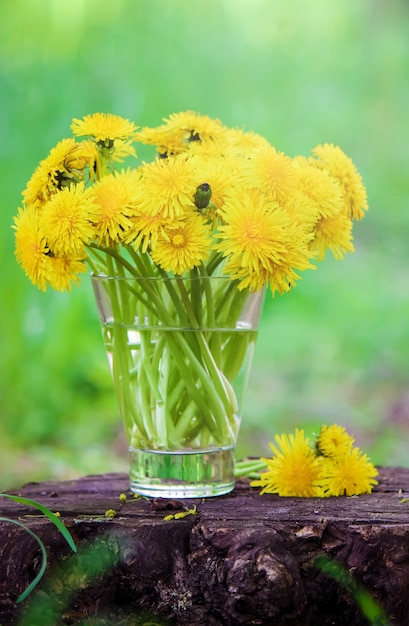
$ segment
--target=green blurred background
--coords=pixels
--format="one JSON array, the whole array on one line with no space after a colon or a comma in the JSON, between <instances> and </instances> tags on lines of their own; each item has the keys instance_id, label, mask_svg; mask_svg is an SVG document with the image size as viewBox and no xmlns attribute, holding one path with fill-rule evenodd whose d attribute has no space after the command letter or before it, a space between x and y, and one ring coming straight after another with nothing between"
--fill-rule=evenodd
<instances>
[{"instance_id":1,"label":"green blurred background","mask_svg":"<svg viewBox=\"0 0 409 626\"><path fill-rule=\"evenodd\" d=\"M315 272L306 273L296 289L282 297L267 297L238 447L238 456L266 454L274 434L302 427L311 435L323 423L338 423L347 427L376 464L409 466L409 180L408 171L409 85L409 4L403 0L346 0L337 3L320 0L51 0L0 0L0 154L2 227L0 231L0 488L25 481L128 469L119 417L88 279L70 294L42 293L32 286L14 260L11 224L26 183L36 165L59 139L68 135L71 118L98 111L122 115L141 125L155 125L171 113L189 109L221 119L224 123L260 133L288 155L308 154L317 143L330 142L340 145L355 162L368 189L370 209L365 219L354 226L356 253L337 263L328 257Z\"/></svg>"}]
</instances>

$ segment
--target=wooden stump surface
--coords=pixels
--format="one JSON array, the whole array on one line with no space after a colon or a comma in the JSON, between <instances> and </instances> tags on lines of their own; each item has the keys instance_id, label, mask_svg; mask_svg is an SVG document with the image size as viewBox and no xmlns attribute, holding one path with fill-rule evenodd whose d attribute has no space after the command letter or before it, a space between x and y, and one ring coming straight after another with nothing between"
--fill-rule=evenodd
<instances>
[{"instance_id":1,"label":"wooden stump surface","mask_svg":"<svg viewBox=\"0 0 409 626\"><path fill-rule=\"evenodd\" d=\"M48 558L47 572L39 587L22 603L16 604L17 597L33 579L42 564L39 544L20 527L4 521L0 522L0 625L49 626L56 624L151 624L229 626L246 624L276 626L365 626L369 623L360 610L348 584L342 585L317 567L316 558L325 555L341 564L386 612L390 625L409 626L409 469L381 468L375 493L360 496L319 499L287 498L267 494L262 496L244 480L237 482L235 490L227 496L185 501L134 499L128 490L128 476L124 474L90 476L71 481L30 483L13 493L38 501L59 514L77 543L78 551L75 556L57 529L35 509L0 498L0 516L15 519L26 525L41 538L46 547ZM179 519L164 520L165 516L182 512L195 504L198 512ZM111 519L105 516L108 510L117 512ZM126 503L119 497L127 492Z\"/></svg>"}]
</instances>

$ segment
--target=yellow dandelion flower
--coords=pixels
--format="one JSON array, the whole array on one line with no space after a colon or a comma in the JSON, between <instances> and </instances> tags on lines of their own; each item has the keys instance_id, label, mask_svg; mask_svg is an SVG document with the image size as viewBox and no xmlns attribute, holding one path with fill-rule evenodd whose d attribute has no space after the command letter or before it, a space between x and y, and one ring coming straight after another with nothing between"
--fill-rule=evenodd
<instances>
[{"instance_id":1,"label":"yellow dandelion flower","mask_svg":"<svg viewBox=\"0 0 409 626\"><path fill-rule=\"evenodd\" d=\"M300 189L295 189L282 205L282 207L288 215L291 221L300 225L306 232L310 233L310 240L312 241L314 236L313 232L319 218L317 211L317 207L311 199Z\"/></svg>"},{"instance_id":2,"label":"yellow dandelion flower","mask_svg":"<svg viewBox=\"0 0 409 626\"><path fill-rule=\"evenodd\" d=\"M302 270L313 267L309 260L312 255L308 247L308 237L302 225L292 222L287 213L274 202L267 201L259 193L244 193L229 198L220 211L223 222L215 238L223 240L214 246L216 250L229 258L225 268L225 272L233 272L241 281L239 288L250 288L251 291L256 290L269 283L272 291L287 291L298 277L294 270Z\"/></svg>"},{"instance_id":3,"label":"yellow dandelion flower","mask_svg":"<svg viewBox=\"0 0 409 626\"><path fill-rule=\"evenodd\" d=\"M227 145L236 155L240 155L246 157L250 154L261 149L267 149L271 147L268 141L262 136L254 132L248 131L244 131L240 129L231 128L226 131L225 140Z\"/></svg>"},{"instance_id":4,"label":"yellow dandelion flower","mask_svg":"<svg viewBox=\"0 0 409 626\"><path fill-rule=\"evenodd\" d=\"M186 144L184 140L184 131L177 128L170 128L166 125L162 125L155 128L143 127L136 135L136 140L144 144L155 146L159 155L163 158L180 154L186 150Z\"/></svg>"},{"instance_id":5,"label":"yellow dandelion flower","mask_svg":"<svg viewBox=\"0 0 409 626\"><path fill-rule=\"evenodd\" d=\"M224 273L233 276L238 282L238 290L248 289L251 292L259 291L265 287L269 287L273 295L277 292L280 294L290 291L291 288L295 286L297 281L301 279L300 275L295 272L294 269L287 265L274 265L269 269L261 268L255 271L250 268L241 267L240 262L237 258L232 256L227 262L224 268Z\"/></svg>"},{"instance_id":6,"label":"yellow dandelion flower","mask_svg":"<svg viewBox=\"0 0 409 626\"><path fill-rule=\"evenodd\" d=\"M221 157L217 158L208 158L199 154L196 154L191 157L190 161L196 173L196 177L200 182L199 184L206 182L210 185L212 192L211 202L218 208L221 207L230 192L237 185L238 175L238 167L236 158Z\"/></svg>"},{"instance_id":7,"label":"yellow dandelion flower","mask_svg":"<svg viewBox=\"0 0 409 626\"><path fill-rule=\"evenodd\" d=\"M320 430L317 440L317 448L319 453L327 457L336 457L350 452L353 446L355 439L349 434L348 434L345 428L336 424L331 425L323 425Z\"/></svg>"},{"instance_id":8,"label":"yellow dandelion flower","mask_svg":"<svg viewBox=\"0 0 409 626\"><path fill-rule=\"evenodd\" d=\"M130 217L130 226L128 230L124 235L124 243L131 243L135 250L141 248L142 253L145 253L149 247L155 247L160 233L166 227L174 225L175 221L169 218L164 218L162 214L148 215L137 209L134 214Z\"/></svg>"},{"instance_id":9,"label":"yellow dandelion flower","mask_svg":"<svg viewBox=\"0 0 409 626\"><path fill-rule=\"evenodd\" d=\"M82 259L73 257L50 257L49 262L49 269L48 282L52 288L58 291L70 291L73 285L77 286L80 281L79 274L86 272L87 268L85 263Z\"/></svg>"},{"instance_id":10,"label":"yellow dandelion flower","mask_svg":"<svg viewBox=\"0 0 409 626\"><path fill-rule=\"evenodd\" d=\"M173 114L167 119L165 119L163 124L155 128L144 128L136 134L136 140L143 143L156 146L159 154L163 157L178 155L196 146L209 146L213 153L216 145L218 150L226 129L220 121L189 111Z\"/></svg>"},{"instance_id":11,"label":"yellow dandelion flower","mask_svg":"<svg viewBox=\"0 0 409 626\"><path fill-rule=\"evenodd\" d=\"M344 202L339 185L330 176L328 172L311 166L308 160L300 157L298 157L292 160L295 166L294 170L297 192L302 193L308 200L312 207L314 207L317 217L330 217L342 213L344 209ZM291 195L289 200L291 203Z\"/></svg>"},{"instance_id":12,"label":"yellow dandelion flower","mask_svg":"<svg viewBox=\"0 0 409 626\"><path fill-rule=\"evenodd\" d=\"M85 190L83 183L67 188L54 194L50 200L45 204L41 214L43 230L46 236L50 250L57 256L68 256L77 255L83 252L84 246L93 236L94 232L93 222L97 219L98 208L93 202L90 190Z\"/></svg>"},{"instance_id":13,"label":"yellow dandelion flower","mask_svg":"<svg viewBox=\"0 0 409 626\"><path fill-rule=\"evenodd\" d=\"M200 264L206 257L210 248L210 238L209 227L201 216L197 215L185 220L181 221L178 225L164 229L159 235L155 246L151 251L151 256L154 262L166 271L181 274Z\"/></svg>"},{"instance_id":14,"label":"yellow dandelion flower","mask_svg":"<svg viewBox=\"0 0 409 626\"><path fill-rule=\"evenodd\" d=\"M271 147L268 141L255 133L247 132L237 129L224 129L223 132L214 139L206 141L191 141L188 145L188 154L198 155L205 159L239 159L244 165L250 156L262 149L266 149Z\"/></svg>"},{"instance_id":15,"label":"yellow dandelion flower","mask_svg":"<svg viewBox=\"0 0 409 626\"><path fill-rule=\"evenodd\" d=\"M15 253L18 263L21 265L30 281L44 291L46 290L47 283L49 275L49 249L45 238L40 226L40 221L38 211L31 205L24 209L20 208L17 215L14 219L15 241Z\"/></svg>"},{"instance_id":16,"label":"yellow dandelion flower","mask_svg":"<svg viewBox=\"0 0 409 626\"><path fill-rule=\"evenodd\" d=\"M242 260L242 265L249 266L257 270L261 267L269 268L272 258L277 262L286 256L288 240L286 229L289 223L288 216L276 205L267 205L262 196L243 192L240 196L231 196L222 207L220 213L223 220L223 224L217 237L224 240L215 248L225 255L231 254L239 255Z\"/></svg>"},{"instance_id":17,"label":"yellow dandelion flower","mask_svg":"<svg viewBox=\"0 0 409 626\"><path fill-rule=\"evenodd\" d=\"M69 151L67 151L63 164L69 173L74 173L80 180L84 180L84 175L80 176L87 166L89 167L91 177L92 175L93 166L97 157L97 151L94 142L90 141L80 141L82 142L75 143Z\"/></svg>"},{"instance_id":18,"label":"yellow dandelion flower","mask_svg":"<svg viewBox=\"0 0 409 626\"><path fill-rule=\"evenodd\" d=\"M74 135L80 137L92 137L97 142L107 142L119 139L124 141L129 139L133 139L137 130L137 126L132 122L117 115L101 113L96 113L87 115L80 120L75 118L72 120L71 129Z\"/></svg>"},{"instance_id":19,"label":"yellow dandelion flower","mask_svg":"<svg viewBox=\"0 0 409 626\"><path fill-rule=\"evenodd\" d=\"M99 154L99 158L97 161L97 171L99 178L106 174L105 167L105 163L112 161L121 162L128 156L136 156L136 152L132 144L135 139L137 128L133 122L116 115L100 113L87 115L81 120L77 119L73 119L71 126L74 135L78 137L91 137L96 144Z\"/></svg>"},{"instance_id":20,"label":"yellow dandelion flower","mask_svg":"<svg viewBox=\"0 0 409 626\"><path fill-rule=\"evenodd\" d=\"M42 161L36 169L27 184L26 188L22 193L25 204L32 206L40 206L48 200L54 192L58 189L56 180L53 172L45 161Z\"/></svg>"},{"instance_id":21,"label":"yellow dandelion flower","mask_svg":"<svg viewBox=\"0 0 409 626\"><path fill-rule=\"evenodd\" d=\"M126 237L127 231L131 228L132 224L130 217L134 215L138 204L139 192L140 175L138 170L122 170L121 172L105 176L92 187L91 194L93 201L98 206L98 214L94 223L94 230L97 241L107 246L111 242L117 242L121 241Z\"/></svg>"},{"instance_id":22,"label":"yellow dandelion flower","mask_svg":"<svg viewBox=\"0 0 409 626\"><path fill-rule=\"evenodd\" d=\"M60 141L50 152L46 159L42 160L30 179L23 193L23 197L27 205L35 205L39 206L48 201L54 193L72 184L84 180L85 176L85 171L87 167L92 171L96 156L95 147L92 143L88 142L76 143L74 139L68 138Z\"/></svg>"},{"instance_id":23,"label":"yellow dandelion flower","mask_svg":"<svg viewBox=\"0 0 409 626\"><path fill-rule=\"evenodd\" d=\"M345 214L344 203L339 184L325 171L312 166L308 160L302 157L297 157L293 160L295 167L296 188L289 195L284 203L285 207L292 219L304 224L305 228L313 234L311 249L317 252L319 261L323 260L328 249L332 252L336 259L342 259L344 253L353 252L352 237L352 223Z\"/></svg>"},{"instance_id":24,"label":"yellow dandelion flower","mask_svg":"<svg viewBox=\"0 0 409 626\"><path fill-rule=\"evenodd\" d=\"M324 169L339 183L344 200L347 214L351 219L361 220L364 216L364 212L368 209L366 190L361 177L356 168L352 160L342 151L340 147L329 144L318 145L312 152L317 157L317 161L311 160L317 166Z\"/></svg>"},{"instance_id":25,"label":"yellow dandelion flower","mask_svg":"<svg viewBox=\"0 0 409 626\"><path fill-rule=\"evenodd\" d=\"M136 157L135 148L131 145L132 141L124 141L117 139L112 145L112 147L108 141L108 146L105 144L96 144L100 150L103 159L105 159L109 161L113 161L121 163L123 162L125 158L129 156ZM105 174L104 170L100 166L100 178Z\"/></svg>"},{"instance_id":26,"label":"yellow dandelion flower","mask_svg":"<svg viewBox=\"0 0 409 626\"><path fill-rule=\"evenodd\" d=\"M143 166L140 210L148 215L155 215L159 213L165 218L177 219L185 214L195 210L193 198L197 187L202 181L197 180L193 166L190 161L179 157L171 157L167 159L160 159Z\"/></svg>"},{"instance_id":27,"label":"yellow dandelion flower","mask_svg":"<svg viewBox=\"0 0 409 626\"><path fill-rule=\"evenodd\" d=\"M281 496L312 497L319 495L316 483L320 469L318 461L303 430L296 429L295 434L274 436L279 447L269 444L273 454L272 459L262 458L268 468L266 472L260 473L260 479L251 482L251 487L262 487L260 494L269 493L275 493Z\"/></svg>"},{"instance_id":28,"label":"yellow dandelion flower","mask_svg":"<svg viewBox=\"0 0 409 626\"><path fill-rule=\"evenodd\" d=\"M249 186L259 190L279 202L283 203L294 188L295 188L296 180L292 159L269 145L260 149L253 153L249 159L243 160L243 171Z\"/></svg>"},{"instance_id":29,"label":"yellow dandelion flower","mask_svg":"<svg viewBox=\"0 0 409 626\"><path fill-rule=\"evenodd\" d=\"M214 162L217 160L221 160L226 157L234 156L234 152L228 148L229 147L220 141L211 141L205 142L193 141L188 145L188 149L183 154L184 158L189 158L198 156L205 160L211 160Z\"/></svg>"},{"instance_id":30,"label":"yellow dandelion flower","mask_svg":"<svg viewBox=\"0 0 409 626\"><path fill-rule=\"evenodd\" d=\"M167 127L173 130L179 130L183 132L185 141L190 142L194 142L201 141L205 142L218 140L222 138L227 128L217 119L213 119L206 115L202 115L191 111L186 111L173 114L168 118L164 120Z\"/></svg>"},{"instance_id":31,"label":"yellow dandelion flower","mask_svg":"<svg viewBox=\"0 0 409 626\"><path fill-rule=\"evenodd\" d=\"M341 213L330 217L322 217L315 224L313 229L314 237L311 244L311 249L318 252L318 260L323 261L327 249L331 251L335 259L343 259L344 254L354 252L354 247L352 241L352 220L346 215Z\"/></svg>"},{"instance_id":32,"label":"yellow dandelion flower","mask_svg":"<svg viewBox=\"0 0 409 626\"><path fill-rule=\"evenodd\" d=\"M375 478L378 473L375 467L369 460L366 454L362 453L359 448L353 447L348 453L334 457L319 457L320 463L320 472L316 482L321 497L348 495L347 496L359 495L365 493L371 493L373 486L377 484Z\"/></svg>"}]
</instances>

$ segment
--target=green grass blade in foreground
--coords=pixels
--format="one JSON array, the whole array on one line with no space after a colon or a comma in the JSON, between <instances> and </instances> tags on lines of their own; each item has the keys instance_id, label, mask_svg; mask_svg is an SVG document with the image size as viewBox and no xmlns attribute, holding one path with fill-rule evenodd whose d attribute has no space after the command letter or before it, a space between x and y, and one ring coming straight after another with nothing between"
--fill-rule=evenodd
<instances>
[{"instance_id":1,"label":"green grass blade in foreground","mask_svg":"<svg viewBox=\"0 0 409 626\"><path fill-rule=\"evenodd\" d=\"M62 616L65 611L70 608L70 603L75 599L75 594L91 585L101 577L115 568L119 561L120 550L117 539L106 536L89 542L82 546L75 555L71 555L69 559L60 564L45 577L40 590L31 597L20 622L18 626L31 626L39 624L61 624Z\"/></svg>"},{"instance_id":2,"label":"green grass blade in foreground","mask_svg":"<svg viewBox=\"0 0 409 626\"><path fill-rule=\"evenodd\" d=\"M38 543L40 547L42 554L42 562L40 570L36 576L22 594L20 594L16 601L17 604L22 602L30 594L40 581L46 569L47 561L47 556L44 544L38 536L22 523L16 520L4 517L0 517L0 521L10 522L11 523L20 526L25 531L33 537Z\"/></svg>"},{"instance_id":3,"label":"green grass blade in foreground","mask_svg":"<svg viewBox=\"0 0 409 626\"><path fill-rule=\"evenodd\" d=\"M5 497L20 504L31 506L37 509L47 517L57 528L63 536L74 553L77 551L76 546L72 537L65 525L61 521L57 515L56 515L45 506L35 501L20 496L16 496L8 494L0 493L0 497Z\"/></svg>"},{"instance_id":4,"label":"green grass blade in foreground","mask_svg":"<svg viewBox=\"0 0 409 626\"><path fill-rule=\"evenodd\" d=\"M368 621L371 626L392 626L382 607L368 591L353 578L347 569L335 561L323 555L318 557L315 561L316 567L324 573L329 576L342 585L350 592L362 614Z\"/></svg>"}]
</instances>

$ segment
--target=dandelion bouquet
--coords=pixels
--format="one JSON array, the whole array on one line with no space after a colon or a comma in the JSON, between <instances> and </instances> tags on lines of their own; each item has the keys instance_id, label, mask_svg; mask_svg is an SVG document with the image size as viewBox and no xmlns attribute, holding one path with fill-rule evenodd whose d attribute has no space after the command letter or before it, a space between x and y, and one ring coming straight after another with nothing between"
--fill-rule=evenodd
<instances>
[{"instance_id":1,"label":"dandelion bouquet","mask_svg":"<svg viewBox=\"0 0 409 626\"><path fill-rule=\"evenodd\" d=\"M118 116L97 113L72 122L73 137L61 140L35 170L23 193L23 203L15 219L16 256L30 280L41 289L69 290L90 267L112 372L131 450L163 451L233 449L240 416L240 395L245 386L246 370L254 343L264 288L281 295L295 286L301 271L315 268L329 250L338 259L353 251L352 222L363 217L367 208L365 188L355 166L339 147L329 144L317 146L309 157L288 157L258 134L226 127L219 121L191 112L173 114L156 128L140 128ZM122 164L126 157L136 158L136 143L157 147L155 159L125 168Z\"/></svg>"},{"instance_id":2,"label":"dandelion bouquet","mask_svg":"<svg viewBox=\"0 0 409 626\"><path fill-rule=\"evenodd\" d=\"M242 462L242 471L246 474L263 470L258 478L250 483L254 487L261 487L260 493L274 493L281 496L308 497L353 496L371 492L377 482L375 478L378 472L366 454L354 445L355 439L341 426L334 424L322 426L313 443L305 436L303 430L296 429L295 434L275 435L276 445L270 444L273 455L271 459L263 458L258 461Z\"/></svg>"}]
</instances>

